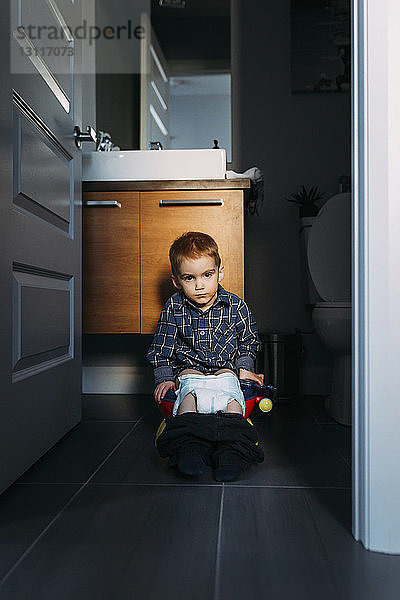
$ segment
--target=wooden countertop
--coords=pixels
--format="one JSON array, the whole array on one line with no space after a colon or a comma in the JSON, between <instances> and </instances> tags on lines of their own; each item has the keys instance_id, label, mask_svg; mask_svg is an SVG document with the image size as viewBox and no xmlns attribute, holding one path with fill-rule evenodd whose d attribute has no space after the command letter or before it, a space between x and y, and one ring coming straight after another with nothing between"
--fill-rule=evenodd
<instances>
[{"instance_id":1,"label":"wooden countertop","mask_svg":"<svg viewBox=\"0 0 400 600\"><path fill-rule=\"evenodd\" d=\"M165 180L143 181L82 181L83 191L154 191L177 190L237 189L249 189L251 185L251 180L247 178L237 178L237 179L199 180Z\"/></svg>"}]
</instances>

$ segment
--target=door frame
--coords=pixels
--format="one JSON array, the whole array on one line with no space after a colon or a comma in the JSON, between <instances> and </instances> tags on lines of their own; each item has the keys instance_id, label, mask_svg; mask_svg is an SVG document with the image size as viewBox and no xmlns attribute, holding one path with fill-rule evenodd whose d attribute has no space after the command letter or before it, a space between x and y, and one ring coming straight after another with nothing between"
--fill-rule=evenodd
<instances>
[{"instance_id":1,"label":"door frame","mask_svg":"<svg viewBox=\"0 0 400 600\"><path fill-rule=\"evenodd\" d=\"M400 204L398 196L400 189L400 116L398 108L400 104L400 74L396 60L400 55L400 43L396 29L400 18L400 3L396 0L352 0L353 81L352 116L353 206L353 487L353 536L369 550L393 554L400 554L400 479L398 475L398 457L400 453L400 386L398 375L400 360Z\"/></svg>"}]
</instances>

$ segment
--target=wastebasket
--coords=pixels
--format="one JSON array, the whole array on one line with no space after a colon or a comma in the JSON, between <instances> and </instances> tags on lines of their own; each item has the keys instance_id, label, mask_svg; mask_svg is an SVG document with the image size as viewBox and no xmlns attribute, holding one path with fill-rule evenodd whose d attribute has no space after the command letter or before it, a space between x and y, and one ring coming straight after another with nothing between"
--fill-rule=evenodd
<instances>
[{"instance_id":1,"label":"wastebasket","mask_svg":"<svg viewBox=\"0 0 400 600\"><path fill-rule=\"evenodd\" d=\"M261 364L258 363L263 371L265 376L265 382L271 384L277 388L272 400L277 404L289 404L296 400L299 394L299 374L300 360L302 353L302 343L300 334L296 333L291 334L283 333L263 333L259 335L263 345L263 352L261 357Z\"/></svg>"}]
</instances>

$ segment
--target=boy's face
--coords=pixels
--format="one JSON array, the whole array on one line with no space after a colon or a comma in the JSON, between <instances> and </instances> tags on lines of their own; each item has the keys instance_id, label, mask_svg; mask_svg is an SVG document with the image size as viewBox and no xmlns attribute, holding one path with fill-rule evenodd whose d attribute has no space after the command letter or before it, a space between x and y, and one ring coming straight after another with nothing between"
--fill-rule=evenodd
<instances>
[{"instance_id":1,"label":"boy's face","mask_svg":"<svg viewBox=\"0 0 400 600\"><path fill-rule=\"evenodd\" d=\"M176 277L172 274L172 279L174 284L178 289L182 289L187 298L199 306L199 308L204 309L212 305L216 297L218 286L218 282L222 280L223 276L223 265L218 269L214 259L209 256L205 256L195 259L185 259L181 262L179 275Z\"/></svg>"}]
</instances>

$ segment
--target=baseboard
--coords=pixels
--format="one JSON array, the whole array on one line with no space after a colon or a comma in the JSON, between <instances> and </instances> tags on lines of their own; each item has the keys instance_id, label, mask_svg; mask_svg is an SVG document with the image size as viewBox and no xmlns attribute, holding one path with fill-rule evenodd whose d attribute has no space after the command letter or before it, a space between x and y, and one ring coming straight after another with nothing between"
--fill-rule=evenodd
<instances>
[{"instance_id":1,"label":"baseboard","mask_svg":"<svg viewBox=\"0 0 400 600\"><path fill-rule=\"evenodd\" d=\"M154 387L153 378L150 370L129 366L83 366L82 392L86 394L152 394Z\"/></svg>"}]
</instances>

